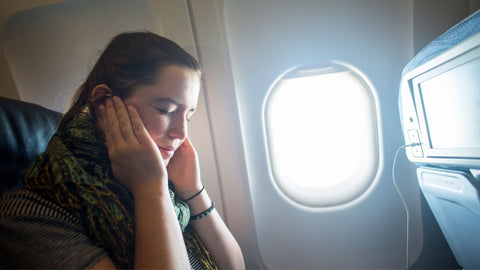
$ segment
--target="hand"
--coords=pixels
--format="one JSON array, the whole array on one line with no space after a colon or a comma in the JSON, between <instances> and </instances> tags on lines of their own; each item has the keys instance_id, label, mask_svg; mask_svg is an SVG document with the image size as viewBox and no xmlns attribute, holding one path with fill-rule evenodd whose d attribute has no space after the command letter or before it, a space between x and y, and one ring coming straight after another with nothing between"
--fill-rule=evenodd
<instances>
[{"instance_id":1,"label":"hand","mask_svg":"<svg viewBox=\"0 0 480 270\"><path fill-rule=\"evenodd\" d=\"M105 137L105 144L108 150L110 160L113 173L115 177L119 182L127 187L134 195L138 192L168 192L168 180L167 173L163 159L157 146L148 133L136 109L131 105L127 107L119 97L114 97L105 99L105 105L100 104L97 111L98 124Z\"/></svg>"},{"instance_id":2,"label":"hand","mask_svg":"<svg viewBox=\"0 0 480 270\"><path fill-rule=\"evenodd\" d=\"M176 192L179 197L183 199L186 199L192 196L202 189L202 186L200 174L200 167L196 151L188 137L187 137L180 147L176 150L174 155L167 166L168 176L175 186Z\"/></svg>"}]
</instances>

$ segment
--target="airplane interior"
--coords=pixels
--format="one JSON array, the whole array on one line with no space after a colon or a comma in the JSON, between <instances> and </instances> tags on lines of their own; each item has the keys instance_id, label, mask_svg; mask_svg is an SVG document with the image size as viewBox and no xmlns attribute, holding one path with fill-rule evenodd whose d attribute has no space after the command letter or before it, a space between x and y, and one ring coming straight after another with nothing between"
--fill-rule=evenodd
<instances>
[{"instance_id":1,"label":"airplane interior","mask_svg":"<svg viewBox=\"0 0 480 270\"><path fill-rule=\"evenodd\" d=\"M44 151L71 99L106 45L116 35L126 31L147 30L173 40L199 61L202 70L201 87L196 114L189 123L189 135L198 153L202 180L218 212L240 245L247 269L480 269L480 0L106 0L0 0L1 37L0 72L0 108L1 194L22 186L23 172Z\"/></svg>"}]
</instances>

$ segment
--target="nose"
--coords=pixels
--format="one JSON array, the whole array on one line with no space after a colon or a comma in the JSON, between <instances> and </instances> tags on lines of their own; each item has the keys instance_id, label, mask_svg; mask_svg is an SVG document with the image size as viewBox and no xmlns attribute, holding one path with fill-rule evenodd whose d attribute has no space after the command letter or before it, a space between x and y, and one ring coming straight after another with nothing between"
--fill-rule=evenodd
<instances>
[{"instance_id":1,"label":"nose","mask_svg":"<svg viewBox=\"0 0 480 270\"><path fill-rule=\"evenodd\" d=\"M184 140L186 137L188 129L188 123L187 119L182 114L171 119L170 125L169 126L168 135L170 139L177 139Z\"/></svg>"}]
</instances>

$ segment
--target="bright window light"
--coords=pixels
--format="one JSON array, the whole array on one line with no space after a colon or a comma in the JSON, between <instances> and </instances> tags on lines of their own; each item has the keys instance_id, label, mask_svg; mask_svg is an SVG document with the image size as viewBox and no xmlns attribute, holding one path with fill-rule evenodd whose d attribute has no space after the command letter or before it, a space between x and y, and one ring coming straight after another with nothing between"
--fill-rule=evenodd
<instances>
[{"instance_id":1,"label":"bright window light","mask_svg":"<svg viewBox=\"0 0 480 270\"><path fill-rule=\"evenodd\" d=\"M320 207L344 204L353 200L365 192L374 180L379 166L379 144L377 112L374 94L369 84L361 75L345 65L335 63L327 67L302 69L296 69L280 78L270 91L264 106L264 123L271 171L275 183L286 196L302 205Z\"/></svg>"}]
</instances>

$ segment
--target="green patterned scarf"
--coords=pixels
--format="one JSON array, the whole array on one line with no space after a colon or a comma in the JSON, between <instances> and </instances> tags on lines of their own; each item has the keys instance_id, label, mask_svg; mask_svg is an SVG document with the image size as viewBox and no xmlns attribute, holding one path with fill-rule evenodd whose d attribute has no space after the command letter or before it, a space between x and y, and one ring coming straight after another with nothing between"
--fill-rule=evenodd
<instances>
[{"instance_id":1,"label":"green patterned scarf","mask_svg":"<svg viewBox=\"0 0 480 270\"><path fill-rule=\"evenodd\" d=\"M35 163L26 171L24 180L28 188L55 202L69 211L81 221L89 237L94 244L105 249L116 266L121 269L132 269L134 264L135 242L134 203L132 194L114 178L111 168L107 150L104 146L102 136L88 115L83 113L74 117L55 133L48 145L46 151L38 157ZM187 250L197 256L206 269L217 269L214 262L198 236L188 224L191 211L186 203L176 198L173 186L170 184L170 194L179 223L182 229Z\"/></svg>"}]
</instances>

